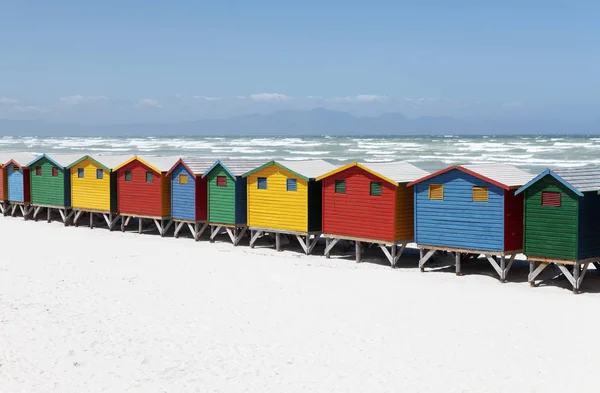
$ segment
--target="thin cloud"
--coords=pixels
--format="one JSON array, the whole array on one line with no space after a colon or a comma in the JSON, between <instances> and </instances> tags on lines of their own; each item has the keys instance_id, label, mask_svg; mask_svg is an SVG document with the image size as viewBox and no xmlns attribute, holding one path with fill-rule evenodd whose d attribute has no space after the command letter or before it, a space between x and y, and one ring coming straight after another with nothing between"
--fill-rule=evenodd
<instances>
[{"instance_id":1,"label":"thin cloud","mask_svg":"<svg viewBox=\"0 0 600 393\"><path fill-rule=\"evenodd\" d=\"M359 103L378 102L385 102L388 98L387 96L383 96L372 94L358 94L360 95L353 96L337 97L333 99L334 101L345 102L355 102Z\"/></svg>"},{"instance_id":2,"label":"thin cloud","mask_svg":"<svg viewBox=\"0 0 600 393\"><path fill-rule=\"evenodd\" d=\"M191 97L196 100L209 101L218 101L222 100L222 97L201 96L198 95L192 95Z\"/></svg>"},{"instance_id":3,"label":"thin cloud","mask_svg":"<svg viewBox=\"0 0 600 393\"><path fill-rule=\"evenodd\" d=\"M278 93L261 93L259 94L251 94L246 97L249 99L255 101L263 101L278 102L291 100L293 98L284 94Z\"/></svg>"},{"instance_id":4,"label":"thin cloud","mask_svg":"<svg viewBox=\"0 0 600 393\"><path fill-rule=\"evenodd\" d=\"M6 97L0 97L0 104L4 104L9 105L17 104L18 102L18 100Z\"/></svg>"},{"instance_id":5,"label":"thin cloud","mask_svg":"<svg viewBox=\"0 0 600 393\"><path fill-rule=\"evenodd\" d=\"M501 105L504 108L518 108L523 106L523 103L518 101L513 101L509 102L506 102Z\"/></svg>"},{"instance_id":6,"label":"thin cloud","mask_svg":"<svg viewBox=\"0 0 600 393\"><path fill-rule=\"evenodd\" d=\"M46 113L50 112L50 109L42 107L32 106L24 106L16 105L11 108L11 109L16 112L29 113Z\"/></svg>"},{"instance_id":7,"label":"thin cloud","mask_svg":"<svg viewBox=\"0 0 600 393\"><path fill-rule=\"evenodd\" d=\"M108 100L108 98L104 96L88 96L78 95L74 95L72 96L60 97L59 100L60 101L67 104L72 105L77 105L88 102L97 101L104 101Z\"/></svg>"},{"instance_id":8,"label":"thin cloud","mask_svg":"<svg viewBox=\"0 0 600 393\"><path fill-rule=\"evenodd\" d=\"M138 102L134 105L137 107L150 107L161 108L162 106L159 101L149 98L145 98L138 100Z\"/></svg>"}]
</instances>

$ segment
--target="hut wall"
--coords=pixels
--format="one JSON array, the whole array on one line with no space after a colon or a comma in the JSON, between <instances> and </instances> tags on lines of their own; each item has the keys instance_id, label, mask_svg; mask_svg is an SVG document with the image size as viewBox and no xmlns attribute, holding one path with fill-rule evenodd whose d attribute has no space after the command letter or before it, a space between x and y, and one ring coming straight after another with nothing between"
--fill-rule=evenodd
<instances>
[{"instance_id":1,"label":"hut wall","mask_svg":"<svg viewBox=\"0 0 600 393\"><path fill-rule=\"evenodd\" d=\"M308 184L308 231L322 231L322 215L323 211L322 204L322 181L310 181Z\"/></svg>"},{"instance_id":2,"label":"hut wall","mask_svg":"<svg viewBox=\"0 0 600 393\"><path fill-rule=\"evenodd\" d=\"M204 221L208 220L208 183L206 178L202 178L201 176L197 176L195 180L196 182L196 204L195 208L196 216L196 220L200 221Z\"/></svg>"},{"instance_id":3,"label":"hut wall","mask_svg":"<svg viewBox=\"0 0 600 393\"><path fill-rule=\"evenodd\" d=\"M118 184L117 188L119 213L123 214L159 217L163 217L163 202L165 189L162 185L163 175L157 173L137 160L135 160L117 170L117 174ZM131 181L125 181L125 173L131 171L132 176ZM152 178L152 182L146 182L146 174L151 173Z\"/></svg>"},{"instance_id":4,"label":"hut wall","mask_svg":"<svg viewBox=\"0 0 600 393\"><path fill-rule=\"evenodd\" d=\"M12 202L19 202L23 203L26 202L25 180L26 174L26 170L15 165L10 162L7 166L8 188L8 200ZM18 168L16 171L13 169Z\"/></svg>"},{"instance_id":5,"label":"hut wall","mask_svg":"<svg viewBox=\"0 0 600 393\"><path fill-rule=\"evenodd\" d=\"M399 185L396 190L395 211L395 240L412 240L414 237L414 192L413 187L406 187L406 185Z\"/></svg>"},{"instance_id":6,"label":"hut wall","mask_svg":"<svg viewBox=\"0 0 600 393\"><path fill-rule=\"evenodd\" d=\"M231 177L229 173L223 169L222 165L216 165L205 179L208 179L208 207L209 221L213 223L231 224L235 224L236 220L236 179ZM226 182L224 186L217 186L217 178L222 176L226 178Z\"/></svg>"},{"instance_id":7,"label":"hut wall","mask_svg":"<svg viewBox=\"0 0 600 393\"><path fill-rule=\"evenodd\" d=\"M236 200L235 205L235 223L238 224L245 225L247 222L247 179L238 177L236 181L236 187L235 194Z\"/></svg>"},{"instance_id":8,"label":"hut wall","mask_svg":"<svg viewBox=\"0 0 600 393\"><path fill-rule=\"evenodd\" d=\"M6 168L2 166L0 166L0 201L6 201L8 198L7 192L8 190L8 178L6 174Z\"/></svg>"},{"instance_id":9,"label":"hut wall","mask_svg":"<svg viewBox=\"0 0 600 393\"><path fill-rule=\"evenodd\" d=\"M58 167L44 157L34 163L32 167L33 173L31 173L31 203L61 207L67 206L65 195L65 171L63 167ZM57 169L57 176L52 176L53 167ZM38 166L41 170L41 174L38 176L35 171Z\"/></svg>"},{"instance_id":10,"label":"hut wall","mask_svg":"<svg viewBox=\"0 0 600 393\"><path fill-rule=\"evenodd\" d=\"M505 190L504 221L504 236L505 238L504 251L514 251L523 249L523 231L524 201L523 194L514 195L516 190Z\"/></svg>"},{"instance_id":11,"label":"hut wall","mask_svg":"<svg viewBox=\"0 0 600 393\"><path fill-rule=\"evenodd\" d=\"M504 251L504 190L481 179L458 170L451 170L415 185L415 239L418 244L453 248L489 251ZM444 186L444 200L430 200L428 190L429 184L440 184ZM472 193L475 186L482 187L488 187L488 202L474 202Z\"/></svg>"},{"instance_id":12,"label":"hut wall","mask_svg":"<svg viewBox=\"0 0 600 393\"><path fill-rule=\"evenodd\" d=\"M533 256L572 260L577 259L578 227L578 196L551 176L546 176L525 190L524 233L524 253L529 256ZM542 206L542 191L561 192L561 207Z\"/></svg>"},{"instance_id":13,"label":"hut wall","mask_svg":"<svg viewBox=\"0 0 600 393\"><path fill-rule=\"evenodd\" d=\"M195 221L196 191L196 179L186 168L183 164L179 164L171 173L171 186L172 194L171 198L172 214L172 218L183 220ZM179 176L187 176L187 184L179 184Z\"/></svg>"},{"instance_id":14,"label":"hut wall","mask_svg":"<svg viewBox=\"0 0 600 393\"><path fill-rule=\"evenodd\" d=\"M171 217L171 176L166 174L167 173L163 173L158 177L160 178L161 198L161 217Z\"/></svg>"},{"instance_id":15,"label":"hut wall","mask_svg":"<svg viewBox=\"0 0 600 393\"><path fill-rule=\"evenodd\" d=\"M248 226L303 232L308 231L308 183L294 174L274 164L255 172L247 177L248 201ZM286 179L297 179L297 191L286 191ZM267 177L267 189L257 189L257 177Z\"/></svg>"},{"instance_id":16,"label":"hut wall","mask_svg":"<svg viewBox=\"0 0 600 393\"><path fill-rule=\"evenodd\" d=\"M578 241L578 259L583 259L600 257L600 224L600 196L595 192L586 192L584 197L579 199Z\"/></svg>"},{"instance_id":17,"label":"hut wall","mask_svg":"<svg viewBox=\"0 0 600 393\"><path fill-rule=\"evenodd\" d=\"M323 218L323 233L339 235L391 241L395 240L395 229L396 191L397 187L358 167L352 167L325 178L322 180L323 198L322 204ZM382 183L382 196L370 196L370 182ZM346 193L335 193L335 181L346 180ZM410 208L412 216L412 203ZM412 227L412 220L409 225Z\"/></svg>"},{"instance_id":18,"label":"hut wall","mask_svg":"<svg viewBox=\"0 0 600 393\"><path fill-rule=\"evenodd\" d=\"M73 208L97 211L106 211L104 212L116 211L116 203L111 201L116 200L116 184L111 185L111 178L115 179L115 174L107 171L88 158L78 163L70 168L71 198L71 204ZM97 169L101 169L103 173L102 179L97 179ZM81 168L84 172L84 178L78 178L78 170Z\"/></svg>"}]
</instances>

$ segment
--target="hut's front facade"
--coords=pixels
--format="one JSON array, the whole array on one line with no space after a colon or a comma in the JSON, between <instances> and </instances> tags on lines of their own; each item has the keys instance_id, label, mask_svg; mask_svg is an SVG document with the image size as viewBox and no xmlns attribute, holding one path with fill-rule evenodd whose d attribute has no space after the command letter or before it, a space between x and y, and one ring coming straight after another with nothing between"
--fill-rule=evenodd
<instances>
[{"instance_id":1,"label":"hut's front facade","mask_svg":"<svg viewBox=\"0 0 600 393\"><path fill-rule=\"evenodd\" d=\"M167 173L180 157L141 157L135 156L115 168L117 179L117 197L118 211L121 218L121 228L123 232L132 218L137 218L139 226L139 232L142 232L142 223L145 218L154 222L162 237L171 225L171 178Z\"/></svg>"},{"instance_id":2,"label":"hut's front facade","mask_svg":"<svg viewBox=\"0 0 600 393\"><path fill-rule=\"evenodd\" d=\"M178 237L182 228L187 225L197 241L208 226L207 217L207 189L206 180L202 176L205 171L212 165L213 161L204 159L194 158L186 158L184 159L179 159L167 174L170 178L171 184L171 212L172 220L175 224L175 237Z\"/></svg>"},{"instance_id":3,"label":"hut's front facade","mask_svg":"<svg viewBox=\"0 0 600 393\"><path fill-rule=\"evenodd\" d=\"M316 179L322 181L323 197L323 236L327 239L325 254L328 258L333 247L341 240L355 241L356 262L361 262L361 242L377 244L394 267L408 242L413 242L414 236L413 228L414 222L413 205L414 195L412 187L407 187L408 183L425 176L429 173L405 162L371 163L359 163L355 162L334 170Z\"/></svg>"},{"instance_id":4,"label":"hut's front facade","mask_svg":"<svg viewBox=\"0 0 600 393\"><path fill-rule=\"evenodd\" d=\"M437 251L447 251L455 253L456 273L460 275L461 261L462 257L471 258L483 254L499 275L501 280L505 281L515 256L522 251L523 227L523 199L521 195L515 195L515 190L532 179L532 175L513 166L502 164L475 164L477 165L452 166L408 184L414 186L415 200L415 240L421 251L419 266L422 271L426 262Z\"/></svg>"},{"instance_id":5,"label":"hut's front facade","mask_svg":"<svg viewBox=\"0 0 600 393\"><path fill-rule=\"evenodd\" d=\"M27 164L36 157L32 154L28 153L1 153L0 158L2 163L1 174L2 192L4 199L2 206L2 210L3 214L16 215L17 211L20 211L24 218L27 219L31 209L30 204L30 172Z\"/></svg>"},{"instance_id":6,"label":"hut's front facade","mask_svg":"<svg viewBox=\"0 0 600 393\"><path fill-rule=\"evenodd\" d=\"M89 226L93 229L95 219L98 218L105 221L109 229L113 229L119 219L117 204L117 184L116 173L111 170L130 158L129 156L92 156L86 155L72 162L68 167L71 178L71 201L73 216L73 223L79 226L79 220L85 215L89 216Z\"/></svg>"},{"instance_id":7,"label":"hut's front facade","mask_svg":"<svg viewBox=\"0 0 600 393\"><path fill-rule=\"evenodd\" d=\"M30 183L32 214L33 218L37 220L41 212L45 209L47 221L51 223L52 211L58 211L63 222L67 225L71 215L71 182L70 171L68 166L74 158L73 156L61 155L50 156L43 153L27 165L30 169Z\"/></svg>"},{"instance_id":8,"label":"hut's front facade","mask_svg":"<svg viewBox=\"0 0 600 393\"><path fill-rule=\"evenodd\" d=\"M243 175L247 180L248 212L247 216L248 224L251 234L250 246L253 247L256 240L264 233L275 233L276 249L280 251L280 242L281 234L292 235L296 237L307 254L311 252L320 237L322 230L322 195L321 182L315 180L318 176L332 171L336 167L322 160L309 160L305 161L271 161Z\"/></svg>"},{"instance_id":9,"label":"hut's front facade","mask_svg":"<svg viewBox=\"0 0 600 393\"><path fill-rule=\"evenodd\" d=\"M212 242L223 230L227 233L233 244L237 246L247 231L247 178L242 177L242 175L264 164L265 160L251 160L229 159L227 160L219 160L213 163L203 176L207 180L208 196L208 221L211 228L210 238Z\"/></svg>"},{"instance_id":10,"label":"hut's front facade","mask_svg":"<svg viewBox=\"0 0 600 393\"><path fill-rule=\"evenodd\" d=\"M600 270L600 194L600 167L589 168L585 167L565 170L546 170L516 192L524 197L525 204L524 227L524 252L530 262L529 282L534 287L536 278L549 264L555 264L568 279L575 293L579 292L584 277L591 262ZM568 270L567 266L572 266L572 272Z\"/></svg>"}]
</instances>

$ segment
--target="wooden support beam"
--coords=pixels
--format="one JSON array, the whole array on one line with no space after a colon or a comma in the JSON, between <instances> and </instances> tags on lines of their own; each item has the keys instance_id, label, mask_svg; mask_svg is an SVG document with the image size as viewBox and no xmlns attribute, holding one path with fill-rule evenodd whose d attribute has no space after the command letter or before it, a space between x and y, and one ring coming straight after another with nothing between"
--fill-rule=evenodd
<instances>
[{"instance_id":1,"label":"wooden support beam","mask_svg":"<svg viewBox=\"0 0 600 393\"><path fill-rule=\"evenodd\" d=\"M429 250L426 254L424 250L422 248L420 253L421 255L419 262L419 267L422 273L424 270L424 266L427 261L435 254L436 250L434 249Z\"/></svg>"},{"instance_id":2,"label":"wooden support beam","mask_svg":"<svg viewBox=\"0 0 600 393\"><path fill-rule=\"evenodd\" d=\"M235 228L226 227L225 229L227 234L232 242L233 243L235 243L235 233L234 235L233 230L235 230Z\"/></svg>"},{"instance_id":3,"label":"wooden support beam","mask_svg":"<svg viewBox=\"0 0 600 393\"><path fill-rule=\"evenodd\" d=\"M393 266L394 267L395 267L399 259L405 250L407 243L403 243L405 244L401 244L401 246L396 255L394 259ZM396 245L393 247L397 247Z\"/></svg>"},{"instance_id":4,"label":"wooden support beam","mask_svg":"<svg viewBox=\"0 0 600 393\"><path fill-rule=\"evenodd\" d=\"M534 268L537 262L531 262L530 265L530 273L528 276L528 280L531 284L535 285L535 279L541 272L547 268L550 264L549 262L543 262L532 271L532 263Z\"/></svg>"},{"instance_id":5,"label":"wooden support beam","mask_svg":"<svg viewBox=\"0 0 600 393\"><path fill-rule=\"evenodd\" d=\"M62 210L64 209L60 209L58 210L60 215L63 222L66 222L66 209Z\"/></svg>"},{"instance_id":6,"label":"wooden support beam","mask_svg":"<svg viewBox=\"0 0 600 393\"><path fill-rule=\"evenodd\" d=\"M51 208L47 208L47 222L50 223L51 223Z\"/></svg>"},{"instance_id":7,"label":"wooden support beam","mask_svg":"<svg viewBox=\"0 0 600 393\"><path fill-rule=\"evenodd\" d=\"M199 241L201 236L206 229L207 229L209 225L208 222L204 222L201 227L198 230L198 226L201 224L197 223L195 224L196 228L195 241Z\"/></svg>"},{"instance_id":8,"label":"wooden support beam","mask_svg":"<svg viewBox=\"0 0 600 393\"><path fill-rule=\"evenodd\" d=\"M462 275L461 270L461 252L454 252L455 256L455 262L456 274L457 276L461 276Z\"/></svg>"},{"instance_id":9,"label":"wooden support beam","mask_svg":"<svg viewBox=\"0 0 600 393\"><path fill-rule=\"evenodd\" d=\"M378 244L379 247L382 251L392 266L394 256L389 252L386 245L384 244Z\"/></svg>"},{"instance_id":10,"label":"wooden support beam","mask_svg":"<svg viewBox=\"0 0 600 393\"><path fill-rule=\"evenodd\" d=\"M307 254L311 254L313 250L317 244L321 236L320 232L319 234L314 234L312 240L310 238L311 234L307 236L307 240L309 241L310 245L309 245Z\"/></svg>"},{"instance_id":11,"label":"wooden support beam","mask_svg":"<svg viewBox=\"0 0 600 393\"><path fill-rule=\"evenodd\" d=\"M394 268L397 260L396 258L397 256L397 248L396 244L393 244L391 247L391 267Z\"/></svg>"},{"instance_id":12,"label":"wooden support beam","mask_svg":"<svg viewBox=\"0 0 600 393\"><path fill-rule=\"evenodd\" d=\"M577 284L576 284L574 276L569 271L564 264L559 264L557 263L556 265L560 270L565 277L566 277L573 287L573 288L575 292L576 288ZM577 271L577 277L579 277L579 265L574 265L574 271Z\"/></svg>"},{"instance_id":13,"label":"wooden support beam","mask_svg":"<svg viewBox=\"0 0 600 393\"><path fill-rule=\"evenodd\" d=\"M276 251L281 252L281 234L277 232L276 234L275 232L275 245Z\"/></svg>"},{"instance_id":14,"label":"wooden support beam","mask_svg":"<svg viewBox=\"0 0 600 393\"><path fill-rule=\"evenodd\" d=\"M307 242L306 244L304 240L300 235L296 235L296 237L301 246L307 255L308 255L308 247ZM307 235L307 239L308 241L308 237Z\"/></svg>"},{"instance_id":15,"label":"wooden support beam","mask_svg":"<svg viewBox=\"0 0 600 393\"><path fill-rule=\"evenodd\" d=\"M504 261L502 256L501 259L502 257L501 264L502 262L502 267L498 265L498 264L493 255L488 254L484 254L486 258L495 270L500 277L501 281L503 279L504 265Z\"/></svg>"},{"instance_id":16,"label":"wooden support beam","mask_svg":"<svg viewBox=\"0 0 600 393\"><path fill-rule=\"evenodd\" d=\"M141 234L142 232L143 223L143 219L140 217L138 217L138 233Z\"/></svg>"},{"instance_id":17,"label":"wooden support beam","mask_svg":"<svg viewBox=\"0 0 600 393\"><path fill-rule=\"evenodd\" d=\"M362 245L361 241L355 241L355 255L356 263L361 263L362 251Z\"/></svg>"},{"instance_id":18,"label":"wooden support beam","mask_svg":"<svg viewBox=\"0 0 600 393\"><path fill-rule=\"evenodd\" d=\"M254 245L259 236L262 234L262 231L258 230L254 231L251 230L251 235L250 244L249 244L251 248L254 248Z\"/></svg>"},{"instance_id":19,"label":"wooden support beam","mask_svg":"<svg viewBox=\"0 0 600 393\"><path fill-rule=\"evenodd\" d=\"M94 213L90 212L89 215L89 225L90 229L93 229L94 225L93 222L94 217Z\"/></svg>"},{"instance_id":20,"label":"wooden support beam","mask_svg":"<svg viewBox=\"0 0 600 393\"><path fill-rule=\"evenodd\" d=\"M211 226L210 242L213 243L214 243L216 237L220 232L223 227L221 225L217 225L215 226Z\"/></svg>"},{"instance_id":21,"label":"wooden support beam","mask_svg":"<svg viewBox=\"0 0 600 393\"><path fill-rule=\"evenodd\" d=\"M235 238L234 246L238 246L239 244L239 243L247 231L247 227L241 227Z\"/></svg>"},{"instance_id":22,"label":"wooden support beam","mask_svg":"<svg viewBox=\"0 0 600 393\"><path fill-rule=\"evenodd\" d=\"M185 222L177 222L175 225L174 233L174 237L177 238L179 238L179 233L183 226L184 226Z\"/></svg>"},{"instance_id":23,"label":"wooden support beam","mask_svg":"<svg viewBox=\"0 0 600 393\"><path fill-rule=\"evenodd\" d=\"M185 223L183 223L187 226L195 240L196 236L196 232L197 233L195 225L197 224Z\"/></svg>"},{"instance_id":24,"label":"wooden support beam","mask_svg":"<svg viewBox=\"0 0 600 393\"><path fill-rule=\"evenodd\" d=\"M37 217L39 213L42 208L41 206L38 206L34 208L33 216L34 220L38 221L37 220Z\"/></svg>"},{"instance_id":25,"label":"wooden support beam","mask_svg":"<svg viewBox=\"0 0 600 393\"><path fill-rule=\"evenodd\" d=\"M573 291L574 294L578 294L579 292L580 278L581 267L578 263L573 266L573 278L574 282Z\"/></svg>"},{"instance_id":26,"label":"wooden support beam","mask_svg":"<svg viewBox=\"0 0 600 393\"><path fill-rule=\"evenodd\" d=\"M334 246L338 243L340 239L334 238L326 238L326 245L324 253L326 257L326 258L330 258L330 253Z\"/></svg>"},{"instance_id":27,"label":"wooden support beam","mask_svg":"<svg viewBox=\"0 0 600 393\"><path fill-rule=\"evenodd\" d=\"M106 223L109 228L111 227L111 220L108 214L104 213L102 213L102 217L103 217Z\"/></svg>"}]
</instances>

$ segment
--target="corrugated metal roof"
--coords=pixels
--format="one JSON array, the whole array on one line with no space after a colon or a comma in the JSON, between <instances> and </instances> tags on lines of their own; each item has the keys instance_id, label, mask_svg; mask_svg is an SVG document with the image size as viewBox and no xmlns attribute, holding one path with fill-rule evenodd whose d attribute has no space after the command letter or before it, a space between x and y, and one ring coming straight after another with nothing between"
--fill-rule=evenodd
<instances>
[{"instance_id":1,"label":"corrugated metal roof","mask_svg":"<svg viewBox=\"0 0 600 393\"><path fill-rule=\"evenodd\" d=\"M389 179L399 183L408 183L428 175L429 173L407 162L401 161L395 162L373 163L359 163L363 166L375 172L376 172Z\"/></svg>"},{"instance_id":2,"label":"corrugated metal roof","mask_svg":"<svg viewBox=\"0 0 600 393\"><path fill-rule=\"evenodd\" d=\"M81 154L45 154L47 155L45 156L54 161L58 164L63 167L67 167L70 165L83 157ZM36 159L40 157L41 156L38 156L33 159Z\"/></svg>"},{"instance_id":3,"label":"corrugated metal roof","mask_svg":"<svg viewBox=\"0 0 600 393\"><path fill-rule=\"evenodd\" d=\"M564 168L553 170L552 171L581 192L598 191L600 190L600 167L596 166L592 167Z\"/></svg>"},{"instance_id":4,"label":"corrugated metal roof","mask_svg":"<svg viewBox=\"0 0 600 393\"><path fill-rule=\"evenodd\" d=\"M476 173L509 187L516 187L526 184L535 177L535 175L511 165L498 163L491 164L482 164L462 165L462 167Z\"/></svg>"},{"instance_id":5,"label":"corrugated metal roof","mask_svg":"<svg viewBox=\"0 0 600 393\"><path fill-rule=\"evenodd\" d=\"M117 167L133 157L130 155L90 155L90 157L111 170ZM71 164L76 161L75 159Z\"/></svg>"},{"instance_id":6,"label":"corrugated metal roof","mask_svg":"<svg viewBox=\"0 0 600 393\"><path fill-rule=\"evenodd\" d=\"M261 166L265 164L269 160L261 159L225 159L220 161L227 169L231 173L236 176L241 176L246 173Z\"/></svg>"},{"instance_id":7,"label":"corrugated metal roof","mask_svg":"<svg viewBox=\"0 0 600 393\"><path fill-rule=\"evenodd\" d=\"M205 158L195 157L185 157L181 159L189 169L196 175L203 175L215 162L214 158L209 159Z\"/></svg>"},{"instance_id":8,"label":"corrugated metal roof","mask_svg":"<svg viewBox=\"0 0 600 393\"><path fill-rule=\"evenodd\" d=\"M313 179L319 176L327 173L337 168L333 165L323 160L316 159L318 160L280 160L274 161L277 163L297 173L310 179Z\"/></svg>"},{"instance_id":9,"label":"corrugated metal roof","mask_svg":"<svg viewBox=\"0 0 600 393\"><path fill-rule=\"evenodd\" d=\"M142 156L138 155L137 157L147 163L151 165L162 172L168 172L175 164L181 157L177 156Z\"/></svg>"},{"instance_id":10,"label":"corrugated metal roof","mask_svg":"<svg viewBox=\"0 0 600 393\"><path fill-rule=\"evenodd\" d=\"M37 155L31 153L25 152L0 152L0 164L3 165L11 160L13 160L19 164L19 165L24 166L28 164L35 159Z\"/></svg>"}]
</instances>

